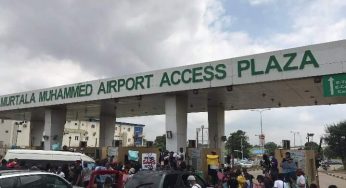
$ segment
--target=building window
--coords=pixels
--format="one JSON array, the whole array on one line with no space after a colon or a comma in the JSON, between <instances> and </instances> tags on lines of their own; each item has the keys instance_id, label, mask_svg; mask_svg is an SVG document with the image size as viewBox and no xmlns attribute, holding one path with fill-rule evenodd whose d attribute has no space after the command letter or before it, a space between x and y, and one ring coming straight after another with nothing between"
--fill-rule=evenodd
<instances>
[{"instance_id":1,"label":"building window","mask_svg":"<svg viewBox=\"0 0 346 188\"><path fill-rule=\"evenodd\" d=\"M74 124L77 126L77 123Z\"/></svg>"},{"instance_id":2,"label":"building window","mask_svg":"<svg viewBox=\"0 0 346 188\"><path fill-rule=\"evenodd\" d=\"M5 133L8 133L10 131L6 130Z\"/></svg>"},{"instance_id":3,"label":"building window","mask_svg":"<svg viewBox=\"0 0 346 188\"><path fill-rule=\"evenodd\" d=\"M77 136L75 136L75 140L78 141L79 137Z\"/></svg>"},{"instance_id":4,"label":"building window","mask_svg":"<svg viewBox=\"0 0 346 188\"><path fill-rule=\"evenodd\" d=\"M130 132L130 128L128 128L128 132Z\"/></svg>"},{"instance_id":5,"label":"building window","mask_svg":"<svg viewBox=\"0 0 346 188\"><path fill-rule=\"evenodd\" d=\"M93 124L92 123L91 128L95 128L95 125Z\"/></svg>"},{"instance_id":6,"label":"building window","mask_svg":"<svg viewBox=\"0 0 346 188\"><path fill-rule=\"evenodd\" d=\"M88 138L90 137L85 137L85 140L88 141Z\"/></svg>"},{"instance_id":7,"label":"building window","mask_svg":"<svg viewBox=\"0 0 346 188\"><path fill-rule=\"evenodd\" d=\"M131 142L131 139L129 137L128 142Z\"/></svg>"}]
</instances>

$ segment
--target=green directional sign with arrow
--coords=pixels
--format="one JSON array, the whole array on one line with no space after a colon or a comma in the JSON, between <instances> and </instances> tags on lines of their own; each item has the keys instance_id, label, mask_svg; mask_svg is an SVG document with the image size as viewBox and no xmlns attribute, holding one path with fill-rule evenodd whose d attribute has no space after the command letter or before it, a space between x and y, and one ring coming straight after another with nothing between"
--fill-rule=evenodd
<instances>
[{"instance_id":1,"label":"green directional sign with arrow","mask_svg":"<svg viewBox=\"0 0 346 188\"><path fill-rule=\"evenodd\" d=\"M333 75L323 76L323 92L325 97L342 96L346 96L346 74L337 74Z\"/></svg>"}]
</instances>

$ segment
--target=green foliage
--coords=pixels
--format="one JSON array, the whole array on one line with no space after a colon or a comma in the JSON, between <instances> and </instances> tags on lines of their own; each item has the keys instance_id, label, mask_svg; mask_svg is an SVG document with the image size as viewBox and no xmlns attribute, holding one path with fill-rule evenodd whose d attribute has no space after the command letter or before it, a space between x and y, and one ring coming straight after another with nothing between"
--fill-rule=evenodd
<instances>
[{"instance_id":1,"label":"green foliage","mask_svg":"<svg viewBox=\"0 0 346 188\"><path fill-rule=\"evenodd\" d=\"M315 150L313 151L318 152L319 145L317 143L313 142L306 142L304 146L304 149L307 150Z\"/></svg>"},{"instance_id":2,"label":"green foliage","mask_svg":"<svg viewBox=\"0 0 346 188\"><path fill-rule=\"evenodd\" d=\"M275 151L278 147L276 143L272 142L269 142L265 144L264 147L266 149L266 153L270 154L275 153Z\"/></svg>"},{"instance_id":3,"label":"green foliage","mask_svg":"<svg viewBox=\"0 0 346 188\"><path fill-rule=\"evenodd\" d=\"M167 150L166 149L166 136L165 134L161 136L157 136L154 142L154 146L159 148L163 151Z\"/></svg>"},{"instance_id":4,"label":"green foliage","mask_svg":"<svg viewBox=\"0 0 346 188\"><path fill-rule=\"evenodd\" d=\"M329 146L325 147L327 148L324 148L323 152L324 156L328 158L328 159L332 159L337 158L337 157L336 153L331 150Z\"/></svg>"},{"instance_id":5,"label":"green foliage","mask_svg":"<svg viewBox=\"0 0 346 188\"><path fill-rule=\"evenodd\" d=\"M339 157L342 159L344 166L345 169L346 167L346 121L344 121L337 124L330 125L326 128L326 132L329 133L325 140L328 145L329 150L333 153L335 154L335 156Z\"/></svg>"},{"instance_id":6,"label":"green foliage","mask_svg":"<svg viewBox=\"0 0 346 188\"><path fill-rule=\"evenodd\" d=\"M250 150L252 146L249 144L248 139L245 132L241 130L238 130L238 131L231 133L227 140L225 148L228 152L228 153L232 153L236 156L238 156L236 151L234 150L242 151L241 144L242 146L243 144L244 157L248 158L250 155ZM241 156L240 152L239 155L240 156ZM241 143L242 141L242 144Z\"/></svg>"}]
</instances>

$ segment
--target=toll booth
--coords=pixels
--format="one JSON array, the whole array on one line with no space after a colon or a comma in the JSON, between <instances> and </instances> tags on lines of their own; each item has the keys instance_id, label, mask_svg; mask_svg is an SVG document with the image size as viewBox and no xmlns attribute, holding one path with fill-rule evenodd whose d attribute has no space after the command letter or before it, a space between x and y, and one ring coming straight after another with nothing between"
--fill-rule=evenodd
<instances>
[{"instance_id":1,"label":"toll booth","mask_svg":"<svg viewBox=\"0 0 346 188\"><path fill-rule=\"evenodd\" d=\"M315 163L315 151L311 150L288 150L280 149L275 151L275 156L278 161L279 173L283 173L282 172L281 164L286 152L290 152L291 156L291 157L296 164L298 168L302 169L304 172L309 184L314 183L318 185L319 185L318 176L318 174Z\"/></svg>"}]
</instances>

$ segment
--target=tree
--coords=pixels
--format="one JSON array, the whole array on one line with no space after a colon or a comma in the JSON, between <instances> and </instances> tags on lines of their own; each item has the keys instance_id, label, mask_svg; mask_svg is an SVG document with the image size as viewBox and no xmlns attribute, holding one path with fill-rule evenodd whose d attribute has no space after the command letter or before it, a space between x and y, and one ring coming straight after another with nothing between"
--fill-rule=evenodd
<instances>
[{"instance_id":1,"label":"tree","mask_svg":"<svg viewBox=\"0 0 346 188\"><path fill-rule=\"evenodd\" d=\"M313 142L306 142L304 146L305 146L304 149L307 150L315 150L313 151L318 152L319 145L317 143Z\"/></svg>"},{"instance_id":2,"label":"tree","mask_svg":"<svg viewBox=\"0 0 346 188\"><path fill-rule=\"evenodd\" d=\"M248 137L247 137L245 132L241 130L238 130L238 131L231 133L227 140L226 145L226 150L228 150L228 153L232 153L234 155L238 152L240 153L242 150L241 146L243 146L244 157L248 158L250 156L250 152L251 146L248 142Z\"/></svg>"},{"instance_id":3,"label":"tree","mask_svg":"<svg viewBox=\"0 0 346 188\"><path fill-rule=\"evenodd\" d=\"M166 149L166 136L165 134L161 136L157 136L154 142L154 146L157 147L163 151L167 150Z\"/></svg>"},{"instance_id":4,"label":"tree","mask_svg":"<svg viewBox=\"0 0 346 188\"><path fill-rule=\"evenodd\" d=\"M276 143L272 142L269 142L265 144L264 147L266 149L266 153L270 154L275 153L275 151L278 147Z\"/></svg>"},{"instance_id":5,"label":"tree","mask_svg":"<svg viewBox=\"0 0 346 188\"><path fill-rule=\"evenodd\" d=\"M326 131L326 133L329 135L325 137L325 140L328 145L328 147L336 156L341 158L344 168L345 170L346 168L346 121L344 121L337 124L334 124L327 126Z\"/></svg>"}]
</instances>

